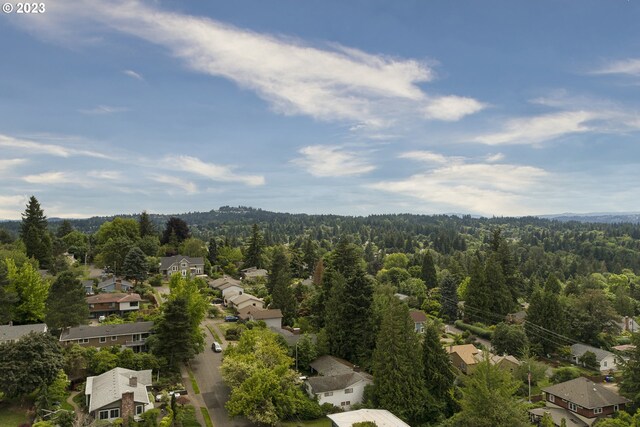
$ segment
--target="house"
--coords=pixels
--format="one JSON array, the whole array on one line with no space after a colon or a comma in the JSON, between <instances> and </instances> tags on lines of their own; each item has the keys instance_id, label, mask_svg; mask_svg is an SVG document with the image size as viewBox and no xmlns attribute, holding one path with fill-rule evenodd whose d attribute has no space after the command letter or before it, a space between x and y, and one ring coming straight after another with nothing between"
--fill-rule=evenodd
<instances>
[{"instance_id":1,"label":"house","mask_svg":"<svg viewBox=\"0 0 640 427\"><path fill-rule=\"evenodd\" d=\"M105 293L86 297L86 300L89 307L90 318L98 318L101 316L108 316L112 314L124 315L124 314L140 309L141 296L136 293Z\"/></svg>"},{"instance_id":2,"label":"house","mask_svg":"<svg viewBox=\"0 0 640 427\"><path fill-rule=\"evenodd\" d=\"M251 267L241 270L241 273L244 280L252 280L260 278L266 278L268 275L268 271L264 269L259 269L256 267Z\"/></svg>"},{"instance_id":3,"label":"house","mask_svg":"<svg viewBox=\"0 0 640 427\"><path fill-rule=\"evenodd\" d=\"M571 346L571 350L572 360L574 364L581 364L580 359L585 353L590 352L595 354L598 365L598 369L601 371L613 371L617 369L616 356L611 352L587 345L578 343Z\"/></svg>"},{"instance_id":4,"label":"house","mask_svg":"<svg viewBox=\"0 0 640 427\"><path fill-rule=\"evenodd\" d=\"M272 328L282 328L282 320L283 316L280 309L260 309L256 307L247 307L241 310L238 310L238 317L243 320L260 321L264 321L267 327Z\"/></svg>"},{"instance_id":5,"label":"house","mask_svg":"<svg viewBox=\"0 0 640 427\"><path fill-rule=\"evenodd\" d=\"M445 347L445 349L449 355L452 365L464 373L469 374L473 373L477 364L484 360L482 350L478 349L472 344L467 344L463 345L456 345Z\"/></svg>"},{"instance_id":6,"label":"house","mask_svg":"<svg viewBox=\"0 0 640 427\"><path fill-rule=\"evenodd\" d=\"M407 301L410 297L408 295L399 293L396 293L393 295L401 301Z\"/></svg>"},{"instance_id":7,"label":"house","mask_svg":"<svg viewBox=\"0 0 640 427\"><path fill-rule=\"evenodd\" d=\"M32 332L39 333L46 333L48 329L47 325L43 323L38 324L24 325L15 325L11 324L5 325L0 325L0 344L8 342L14 342L19 340L23 337L27 335Z\"/></svg>"},{"instance_id":8,"label":"house","mask_svg":"<svg viewBox=\"0 0 640 427\"><path fill-rule=\"evenodd\" d=\"M244 292L244 288L240 285L238 285L234 283L226 283L224 284L219 286L218 288L222 293L223 299L226 299L236 295L240 295Z\"/></svg>"},{"instance_id":9,"label":"house","mask_svg":"<svg viewBox=\"0 0 640 427\"><path fill-rule=\"evenodd\" d=\"M546 407L529 410L530 418L534 422L540 421L545 412L549 412L556 425L560 425L562 418L566 420L568 426L591 426L600 418L607 417L620 410L624 410L629 400L619 395L609 388L582 377L541 389L545 395Z\"/></svg>"},{"instance_id":10,"label":"house","mask_svg":"<svg viewBox=\"0 0 640 427\"><path fill-rule=\"evenodd\" d=\"M114 277L110 277L100 282L96 287L101 292L128 292L132 290L134 286L131 282L118 278Z\"/></svg>"},{"instance_id":11,"label":"house","mask_svg":"<svg viewBox=\"0 0 640 427\"><path fill-rule=\"evenodd\" d=\"M160 273L168 277L175 273L180 273L184 278L188 275L194 276L204 274L204 258L200 257L190 257L181 255L177 255L172 257L163 257L161 260L159 269Z\"/></svg>"},{"instance_id":12,"label":"house","mask_svg":"<svg viewBox=\"0 0 640 427\"><path fill-rule=\"evenodd\" d=\"M238 311L243 309L247 307L257 307L263 310L264 306L264 301L262 299L246 293L242 293L244 294L234 295L224 301L227 302L228 306L237 310Z\"/></svg>"},{"instance_id":13,"label":"house","mask_svg":"<svg viewBox=\"0 0 640 427\"><path fill-rule=\"evenodd\" d=\"M326 415L332 422L331 427L350 427L357 423L372 422L378 427L411 427L406 423L404 422L392 413L386 410L380 409L361 409L357 410L331 414Z\"/></svg>"},{"instance_id":14,"label":"house","mask_svg":"<svg viewBox=\"0 0 640 427\"><path fill-rule=\"evenodd\" d=\"M233 278L233 277L227 275L223 275L223 276L217 279L211 280L208 285L212 288L220 290L220 287L224 285L229 284L235 285L241 288L242 288L241 281Z\"/></svg>"},{"instance_id":15,"label":"house","mask_svg":"<svg viewBox=\"0 0 640 427\"><path fill-rule=\"evenodd\" d=\"M119 324L92 326L86 325L68 328L61 333L59 340L61 344L67 346L76 343L84 347L94 347L98 348L114 346L119 346L127 348L131 348L134 352L142 352L147 351L146 341L151 333L154 324L151 320L144 322L139 322Z\"/></svg>"},{"instance_id":16,"label":"house","mask_svg":"<svg viewBox=\"0 0 640 427\"><path fill-rule=\"evenodd\" d=\"M153 404L150 400L147 388L152 385L152 370L137 371L121 368L115 368L98 376L87 377L85 391L85 399L89 414L97 420L111 421L121 417L126 425L130 417L136 417L153 408Z\"/></svg>"},{"instance_id":17,"label":"house","mask_svg":"<svg viewBox=\"0 0 640 427\"><path fill-rule=\"evenodd\" d=\"M93 279L88 279L90 280L84 280L81 282L84 289L86 295L94 295L94 287L95 283Z\"/></svg>"},{"instance_id":18,"label":"house","mask_svg":"<svg viewBox=\"0 0 640 427\"><path fill-rule=\"evenodd\" d=\"M425 313L421 311L417 310L411 310L410 312L410 316L415 326L415 332L419 333L423 333L424 331L424 324L427 320L427 317Z\"/></svg>"},{"instance_id":19,"label":"house","mask_svg":"<svg viewBox=\"0 0 640 427\"><path fill-rule=\"evenodd\" d=\"M615 322L616 326L623 332L632 332L630 333L640 332L640 327L639 325L633 317L625 316L624 316L620 322Z\"/></svg>"},{"instance_id":20,"label":"house","mask_svg":"<svg viewBox=\"0 0 640 427\"><path fill-rule=\"evenodd\" d=\"M512 373L521 365L521 362L515 357L511 355L504 355L500 356L496 355L490 355L490 362L494 365L500 368L500 369L508 371Z\"/></svg>"},{"instance_id":21,"label":"house","mask_svg":"<svg viewBox=\"0 0 640 427\"><path fill-rule=\"evenodd\" d=\"M523 324L526 318L527 312L524 310L523 310L516 312L507 314L505 319L507 323L514 324Z\"/></svg>"},{"instance_id":22,"label":"house","mask_svg":"<svg viewBox=\"0 0 640 427\"><path fill-rule=\"evenodd\" d=\"M320 375L305 379L305 387L309 396L317 398L319 404L329 403L337 407L348 410L350 406L363 401L364 389L366 385L373 384L373 377L367 373L359 371L357 367L342 359L336 357L324 355L310 363L310 367Z\"/></svg>"}]
</instances>

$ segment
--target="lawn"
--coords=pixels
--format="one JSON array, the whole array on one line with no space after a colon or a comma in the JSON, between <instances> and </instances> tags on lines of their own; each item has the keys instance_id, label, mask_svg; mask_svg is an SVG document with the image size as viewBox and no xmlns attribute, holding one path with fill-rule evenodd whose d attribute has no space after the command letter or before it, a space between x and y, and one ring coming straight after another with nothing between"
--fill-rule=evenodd
<instances>
[{"instance_id":1,"label":"lawn","mask_svg":"<svg viewBox=\"0 0 640 427\"><path fill-rule=\"evenodd\" d=\"M279 426L282 427L331 427L331 421L326 417L321 419L308 421L297 421L281 422Z\"/></svg>"},{"instance_id":2,"label":"lawn","mask_svg":"<svg viewBox=\"0 0 640 427\"><path fill-rule=\"evenodd\" d=\"M28 423L27 413L32 405L29 401L21 406L20 402L0 402L0 426L18 426L24 423Z\"/></svg>"}]
</instances>

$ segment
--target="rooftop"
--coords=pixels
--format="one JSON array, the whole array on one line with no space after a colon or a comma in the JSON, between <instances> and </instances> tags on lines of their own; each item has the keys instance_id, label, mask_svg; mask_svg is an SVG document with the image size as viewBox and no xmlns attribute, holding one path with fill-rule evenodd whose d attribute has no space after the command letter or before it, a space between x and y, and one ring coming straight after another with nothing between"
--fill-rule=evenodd
<instances>
[{"instance_id":1,"label":"rooftop","mask_svg":"<svg viewBox=\"0 0 640 427\"><path fill-rule=\"evenodd\" d=\"M598 408L608 406L619 404L627 404L629 400L620 396L611 390L584 377L580 377L575 379L541 389L546 393L554 395L588 409Z\"/></svg>"},{"instance_id":2,"label":"rooftop","mask_svg":"<svg viewBox=\"0 0 640 427\"><path fill-rule=\"evenodd\" d=\"M17 340L28 334L32 332L41 333L47 332L47 325L43 323L38 324L22 325L0 325L0 342Z\"/></svg>"},{"instance_id":3,"label":"rooftop","mask_svg":"<svg viewBox=\"0 0 640 427\"><path fill-rule=\"evenodd\" d=\"M590 352L594 353L598 362L609 356L613 356L613 353L609 352L609 351L594 347L584 344L578 344L580 343L571 345L571 351L572 355L579 357L583 356L586 352Z\"/></svg>"},{"instance_id":4,"label":"rooftop","mask_svg":"<svg viewBox=\"0 0 640 427\"><path fill-rule=\"evenodd\" d=\"M114 303L142 301L140 295L136 293L103 293L86 297L87 304Z\"/></svg>"},{"instance_id":5,"label":"rooftop","mask_svg":"<svg viewBox=\"0 0 640 427\"><path fill-rule=\"evenodd\" d=\"M311 389L314 394L337 390L341 390L346 388L361 381L372 383L373 381L371 376L367 374L358 372L353 372L344 374L332 376L320 376L307 378L307 381Z\"/></svg>"},{"instance_id":6,"label":"rooftop","mask_svg":"<svg viewBox=\"0 0 640 427\"><path fill-rule=\"evenodd\" d=\"M146 387L152 385L152 370L137 371L121 368L115 368L98 376L88 377L86 382L85 395L91 395L90 401L89 412L99 409L121 399L123 393L130 392L134 392L134 401L143 403L150 404L148 393ZM137 385L134 387L129 384L130 377L137 377Z\"/></svg>"},{"instance_id":7,"label":"rooftop","mask_svg":"<svg viewBox=\"0 0 640 427\"><path fill-rule=\"evenodd\" d=\"M409 425L387 410L377 409L362 409L358 410L326 415L338 427L350 427L355 423L369 421L375 423L377 427L410 427Z\"/></svg>"},{"instance_id":8,"label":"rooftop","mask_svg":"<svg viewBox=\"0 0 640 427\"><path fill-rule=\"evenodd\" d=\"M150 321L145 322L123 323L124 324L104 325L94 326L86 325L69 328L63 331L60 337L60 341L68 341L80 339L85 339L109 336L127 335L141 333L149 333L153 327L154 322Z\"/></svg>"}]
</instances>

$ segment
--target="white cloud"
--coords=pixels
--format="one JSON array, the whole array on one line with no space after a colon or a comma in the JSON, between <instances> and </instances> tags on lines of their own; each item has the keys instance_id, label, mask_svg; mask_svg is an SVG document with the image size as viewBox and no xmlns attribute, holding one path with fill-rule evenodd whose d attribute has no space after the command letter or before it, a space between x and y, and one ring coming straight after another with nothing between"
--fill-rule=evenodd
<instances>
[{"instance_id":1,"label":"white cloud","mask_svg":"<svg viewBox=\"0 0 640 427\"><path fill-rule=\"evenodd\" d=\"M375 167L362 158L360 154L347 151L335 146L325 146L318 145L314 146L308 146L298 150L304 156L291 161L303 168L315 177L334 177L359 175L367 173L375 169Z\"/></svg>"},{"instance_id":2,"label":"white cloud","mask_svg":"<svg viewBox=\"0 0 640 427\"><path fill-rule=\"evenodd\" d=\"M136 1L114 1L106 3L74 0L59 0L54 11L37 18L44 21L42 31L55 37L68 32L69 23L83 22L81 31L88 31L88 22L93 22L165 47L192 70L233 81L240 86L254 91L280 113L306 115L322 120L346 120L378 127L388 125L396 117L405 117L427 105L426 114L431 118L450 121L478 111L482 108L482 104L470 98L447 96L431 100L418 85L433 80L436 74L426 62L372 54L339 45L314 46L300 40L242 29L211 19L164 11Z\"/></svg>"},{"instance_id":3,"label":"white cloud","mask_svg":"<svg viewBox=\"0 0 640 427\"><path fill-rule=\"evenodd\" d=\"M37 154L50 155L60 157L83 156L107 159L111 158L105 154L89 150L79 149L52 144L38 142L26 139L16 138L6 135L0 134L0 147L8 148L17 151L28 154Z\"/></svg>"},{"instance_id":4,"label":"white cloud","mask_svg":"<svg viewBox=\"0 0 640 427\"><path fill-rule=\"evenodd\" d=\"M403 153L398 156L400 158L404 158L419 161L430 163L434 163L441 164L448 163L454 161L459 161L459 158L448 157L441 154L428 151L412 151Z\"/></svg>"},{"instance_id":5,"label":"white cloud","mask_svg":"<svg viewBox=\"0 0 640 427\"><path fill-rule=\"evenodd\" d=\"M235 173L230 166L213 164L204 162L194 157L188 156L178 156L177 158L169 157L165 159L166 166L175 169L201 176L215 181L226 182L236 182L251 186L258 186L266 184L263 176L259 175L246 175Z\"/></svg>"},{"instance_id":6,"label":"white cloud","mask_svg":"<svg viewBox=\"0 0 640 427\"><path fill-rule=\"evenodd\" d=\"M123 74L138 80L144 81L144 77L140 74L132 70L123 70Z\"/></svg>"},{"instance_id":7,"label":"white cloud","mask_svg":"<svg viewBox=\"0 0 640 427\"><path fill-rule=\"evenodd\" d=\"M472 98L456 96L445 96L430 100L428 105L422 110L426 118L447 121L457 121L468 115L476 113L484 109L486 105Z\"/></svg>"},{"instance_id":8,"label":"white cloud","mask_svg":"<svg viewBox=\"0 0 640 427\"><path fill-rule=\"evenodd\" d=\"M564 136L569 134L582 133L594 130L594 128L587 126L587 122L598 118L597 113L586 111L565 111L532 117L512 119L508 121L501 132L483 135L474 138L473 141L490 145L513 144L534 144Z\"/></svg>"},{"instance_id":9,"label":"white cloud","mask_svg":"<svg viewBox=\"0 0 640 427\"><path fill-rule=\"evenodd\" d=\"M72 177L72 175L66 172L60 171L56 171L52 172L47 172L43 173L24 176L22 179L27 182L33 184L38 184L53 185L76 182L78 181Z\"/></svg>"},{"instance_id":10,"label":"white cloud","mask_svg":"<svg viewBox=\"0 0 640 427\"><path fill-rule=\"evenodd\" d=\"M99 105L95 107L90 109L84 109L78 110L80 113L88 115L105 115L119 113L129 111L129 109L125 107L116 107L103 105Z\"/></svg>"},{"instance_id":11,"label":"white cloud","mask_svg":"<svg viewBox=\"0 0 640 427\"><path fill-rule=\"evenodd\" d=\"M150 178L157 182L169 185L175 187L179 188L188 194L193 194L197 192L197 186L193 183L178 177L165 175L154 175Z\"/></svg>"},{"instance_id":12,"label":"white cloud","mask_svg":"<svg viewBox=\"0 0 640 427\"><path fill-rule=\"evenodd\" d=\"M10 169L14 167L25 163L27 159L16 158L14 159L0 159L0 172L2 172Z\"/></svg>"},{"instance_id":13,"label":"white cloud","mask_svg":"<svg viewBox=\"0 0 640 427\"><path fill-rule=\"evenodd\" d=\"M505 158L504 154L500 153L494 153L496 154L491 154L486 156L486 161L490 163L495 163L500 161L504 159Z\"/></svg>"},{"instance_id":14,"label":"white cloud","mask_svg":"<svg viewBox=\"0 0 640 427\"><path fill-rule=\"evenodd\" d=\"M15 220L21 218L21 214L24 210L27 203L28 198L23 195L0 195L0 219Z\"/></svg>"},{"instance_id":15,"label":"white cloud","mask_svg":"<svg viewBox=\"0 0 640 427\"><path fill-rule=\"evenodd\" d=\"M594 74L623 74L636 76L640 76L640 58L627 58L629 59L615 61L595 71Z\"/></svg>"},{"instance_id":16,"label":"white cloud","mask_svg":"<svg viewBox=\"0 0 640 427\"><path fill-rule=\"evenodd\" d=\"M90 177L99 179L110 180L118 180L122 179L122 174L120 171L104 170L97 170L95 171L90 171L86 174Z\"/></svg>"}]
</instances>

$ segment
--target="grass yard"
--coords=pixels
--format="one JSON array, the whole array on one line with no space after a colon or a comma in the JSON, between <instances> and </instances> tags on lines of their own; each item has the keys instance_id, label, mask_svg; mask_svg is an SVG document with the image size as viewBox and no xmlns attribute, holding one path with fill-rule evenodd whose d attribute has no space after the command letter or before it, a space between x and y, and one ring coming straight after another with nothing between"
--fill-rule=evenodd
<instances>
[{"instance_id":1,"label":"grass yard","mask_svg":"<svg viewBox=\"0 0 640 427\"><path fill-rule=\"evenodd\" d=\"M190 367L187 367L187 371L195 394L200 394L200 390L194 375Z\"/></svg>"},{"instance_id":2,"label":"grass yard","mask_svg":"<svg viewBox=\"0 0 640 427\"><path fill-rule=\"evenodd\" d=\"M9 401L9 402L4 401L0 403L0 426L16 427L24 423L28 423L29 420L27 414L31 406L31 402L27 402L23 405L18 402Z\"/></svg>"},{"instance_id":3,"label":"grass yard","mask_svg":"<svg viewBox=\"0 0 640 427\"><path fill-rule=\"evenodd\" d=\"M214 427L213 422L212 422L207 408L205 407L200 407L201 412L204 418L206 426L209 427Z\"/></svg>"},{"instance_id":4,"label":"grass yard","mask_svg":"<svg viewBox=\"0 0 640 427\"><path fill-rule=\"evenodd\" d=\"M308 421L297 421L281 422L279 426L282 427L331 427L331 421L326 417L321 419Z\"/></svg>"}]
</instances>

